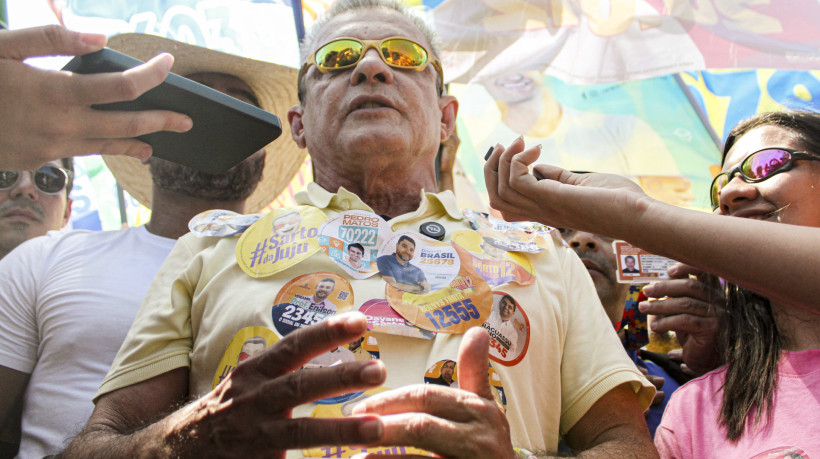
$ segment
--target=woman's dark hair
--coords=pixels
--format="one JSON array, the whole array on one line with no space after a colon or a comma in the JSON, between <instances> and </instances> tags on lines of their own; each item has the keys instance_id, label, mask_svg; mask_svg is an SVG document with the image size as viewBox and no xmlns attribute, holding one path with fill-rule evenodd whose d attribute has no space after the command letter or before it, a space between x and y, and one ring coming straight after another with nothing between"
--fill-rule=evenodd
<instances>
[{"instance_id":1,"label":"woman's dark hair","mask_svg":"<svg viewBox=\"0 0 820 459\"><path fill-rule=\"evenodd\" d=\"M769 299L733 284L728 284L725 314L721 315L720 337L719 344L721 353L727 365L726 375L723 388L720 423L727 428L727 438L736 443L743 435L747 417L754 411L754 425L758 425L764 416L768 418L771 413L772 396L777 384L777 368L784 341L778 331ZM754 129L763 126L778 126L793 132L801 149L820 154L820 113L801 111L785 111L760 114L740 122L732 130L727 139L723 153L724 162L729 151L739 138Z\"/></svg>"}]
</instances>

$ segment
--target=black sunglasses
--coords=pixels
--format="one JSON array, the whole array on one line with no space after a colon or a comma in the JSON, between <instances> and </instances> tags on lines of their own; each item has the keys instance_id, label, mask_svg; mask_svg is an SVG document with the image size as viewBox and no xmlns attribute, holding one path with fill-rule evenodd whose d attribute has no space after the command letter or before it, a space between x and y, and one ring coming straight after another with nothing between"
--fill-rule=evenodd
<instances>
[{"instance_id":1,"label":"black sunglasses","mask_svg":"<svg viewBox=\"0 0 820 459\"><path fill-rule=\"evenodd\" d=\"M73 177L72 171L51 165L46 165L34 171L0 171L0 190L8 190L17 184L22 173L30 173L33 181L38 190L46 194L56 194L64 190L70 184Z\"/></svg>"},{"instance_id":2,"label":"black sunglasses","mask_svg":"<svg viewBox=\"0 0 820 459\"><path fill-rule=\"evenodd\" d=\"M726 172L718 174L714 179L710 188L710 195L712 210L719 208L719 193L737 173L743 180L748 183L757 183L765 180L779 173L791 170L796 160L820 160L820 156L814 154L787 148L765 148L752 153L737 166Z\"/></svg>"}]
</instances>

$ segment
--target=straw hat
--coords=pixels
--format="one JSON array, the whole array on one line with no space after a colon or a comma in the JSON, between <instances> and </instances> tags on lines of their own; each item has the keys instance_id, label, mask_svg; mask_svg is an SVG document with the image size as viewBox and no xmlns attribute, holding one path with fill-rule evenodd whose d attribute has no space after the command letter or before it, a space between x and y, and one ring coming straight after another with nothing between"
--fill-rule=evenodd
<instances>
[{"instance_id":1,"label":"straw hat","mask_svg":"<svg viewBox=\"0 0 820 459\"><path fill-rule=\"evenodd\" d=\"M168 52L176 58L171 72L181 75L203 72L215 72L229 74L242 79L250 86L263 109L278 116L282 125L282 134L278 139L265 147L266 159L262 179L255 190L246 201L246 212L258 212L271 202L285 189L304 161L306 151L300 148L292 141L286 115L289 108L298 104L297 89L297 70L271 63L241 57L152 35L136 33L127 33L110 37L106 46L141 60L146 61L162 52ZM146 207L151 207L152 184L149 166L133 158L122 156L103 156L104 160L121 187Z\"/></svg>"}]
</instances>

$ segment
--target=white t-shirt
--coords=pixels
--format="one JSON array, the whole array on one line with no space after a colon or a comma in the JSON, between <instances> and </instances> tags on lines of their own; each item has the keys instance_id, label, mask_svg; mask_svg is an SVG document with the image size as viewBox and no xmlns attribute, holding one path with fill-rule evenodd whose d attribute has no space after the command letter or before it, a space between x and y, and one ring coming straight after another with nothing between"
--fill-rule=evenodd
<instances>
[{"instance_id":1,"label":"white t-shirt","mask_svg":"<svg viewBox=\"0 0 820 459\"><path fill-rule=\"evenodd\" d=\"M93 409L91 399L109 368L131 324L151 280L176 241L153 235L141 227L107 232L73 231L65 233L53 232L23 243L0 261L0 365L32 375L24 397L20 457L40 457L59 452L67 439L77 434L85 425Z\"/></svg>"}]
</instances>

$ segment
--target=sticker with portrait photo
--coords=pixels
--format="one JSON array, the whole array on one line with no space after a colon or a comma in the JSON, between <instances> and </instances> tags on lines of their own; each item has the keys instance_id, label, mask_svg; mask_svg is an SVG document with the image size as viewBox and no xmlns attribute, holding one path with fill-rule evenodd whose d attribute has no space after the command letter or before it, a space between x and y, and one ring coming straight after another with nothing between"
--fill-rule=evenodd
<instances>
[{"instance_id":1,"label":"sticker with portrait photo","mask_svg":"<svg viewBox=\"0 0 820 459\"><path fill-rule=\"evenodd\" d=\"M511 295L501 291L494 291L492 312L486 322L481 326L488 331L490 338L490 358L494 361L506 366L512 366L521 361L526 354L528 348L530 335L530 327L527 315L521 306Z\"/></svg>"},{"instance_id":2,"label":"sticker with portrait photo","mask_svg":"<svg viewBox=\"0 0 820 459\"><path fill-rule=\"evenodd\" d=\"M436 361L425 372L423 379L425 384L431 384L444 386L452 388L459 388L458 377L458 365L455 360L447 359ZM501 405L506 413L507 401L500 375L492 368L492 364L488 364L488 378L494 398Z\"/></svg>"},{"instance_id":3,"label":"sticker with portrait photo","mask_svg":"<svg viewBox=\"0 0 820 459\"><path fill-rule=\"evenodd\" d=\"M234 336L229 343L218 366L213 380L212 387L215 387L224 379L240 364L246 360L260 353L277 342L280 338L271 330L265 327L258 326L242 328Z\"/></svg>"},{"instance_id":4,"label":"sticker with portrait photo","mask_svg":"<svg viewBox=\"0 0 820 459\"><path fill-rule=\"evenodd\" d=\"M437 241L415 232L401 231L395 233L383 244L378 253L377 263L379 272L386 283L400 290L417 294L423 294L436 291L445 287L459 274L460 260L454 247L449 243Z\"/></svg>"},{"instance_id":5,"label":"sticker with portrait photo","mask_svg":"<svg viewBox=\"0 0 820 459\"><path fill-rule=\"evenodd\" d=\"M619 283L640 284L653 282L663 279L669 279L667 269L678 262L662 256L653 254L632 245L627 242L617 240L612 242L613 251L615 252L617 263L617 279Z\"/></svg>"},{"instance_id":6,"label":"sticker with portrait photo","mask_svg":"<svg viewBox=\"0 0 820 459\"><path fill-rule=\"evenodd\" d=\"M306 274L293 279L280 289L275 298L271 313L274 327L282 337L297 329L320 322L329 316L351 310L354 302L353 290L348 280L341 275L329 272L319 272Z\"/></svg>"},{"instance_id":7,"label":"sticker with portrait photo","mask_svg":"<svg viewBox=\"0 0 820 459\"><path fill-rule=\"evenodd\" d=\"M470 327L479 326L485 322L492 308L491 286L479 275L475 272L467 261L460 261L460 270L457 277L445 287L430 293L420 295L399 290L388 283L385 287L385 295L391 307L412 324L423 329L440 333L463 333ZM473 257L467 253L466 257Z\"/></svg>"},{"instance_id":8,"label":"sticker with portrait photo","mask_svg":"<svg viewBox=\"0 0 820 459\"><path fill-rule=\"evenodd\" d=\"M542 251L548 247L545 238L556 232L552 227L535 222L509 222L486 213L473 210L464 210L463 214L473 229L478 232L484 237L492 241L493 245L508 251L516 252L537 253Z\"/></svg>"},{"instance_id":9,"label":"sticker with portrait photo","mask_svg":"<svg viewBox=\"0 0 820 459\"><path fill-rule=\"evenodd\" d=\"M297 264L320 250L318 242L319 227L328 219L323 212L314 207L304 206L297 206L289 208L276 209L255 223L243 233L237 244L236 253L238 264L243 271L252 277L261 278L272 275Z\"/></svg>"},{"instance_id":10,"label":"sticker with portrait photo","mask_svg":"<svg viewBox=\"0 0 820 459\"><path fill-rule=\"evenodd\" d=\"M530 285L536 280L532 263L527 255L515 252L510 252L495 245L492 238L482 237L478 232L470 230L460 230L452 233L451 240L462 260L470 260L469 264L492 288L510 282L514 282L520 285Z\"/></svg>"},{"instance_id":11,"label":"sticker with portrait photo","mask_svg":"<svg viewBox=\"0 0 820 459\"><path fill-rule=\"evenodd\" d=\"M378 272L376 261L378 250L393 233L386 221L378 215L370 212L358 210L344 212L323 224L319 232L319 244L328 256L354 278L363 279L372 276Z\"/></svg>"},{"instance_id":12,"label":"sticker with portrait photo","mask_svg":"<svg viewBox=\"0 0 820 459\"><path fill-rule=\"evenodd\" d=\"M199 237L229 237L236 236L241 234L254 223L264 216L260 214L244 215L228 210L217 209L205 211L195 216L190 220L188 225L190 232Z\"/></svg>"},{"instance_id":13,"label":"sticker with portrait photo","mask_svg":"<svg viewBox=\"0 0 820 459\"><path fill-rule=\"evenodd\" d=\"M374 332L415 338L428 339L435 337L436 333L428 330L425 330L415 326L400 315L390 306L387 300L379 299L373 299L365 302L358 310L366 316L368 324L368 330Z\"/></svg>"}]
</instances>

